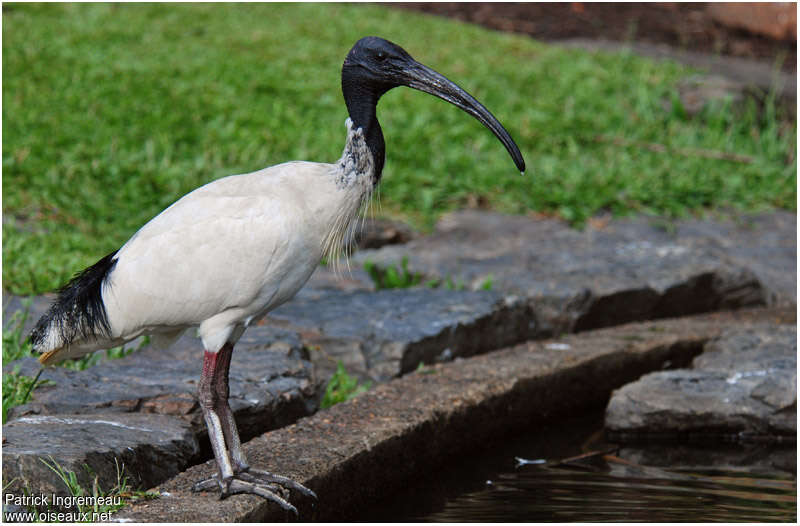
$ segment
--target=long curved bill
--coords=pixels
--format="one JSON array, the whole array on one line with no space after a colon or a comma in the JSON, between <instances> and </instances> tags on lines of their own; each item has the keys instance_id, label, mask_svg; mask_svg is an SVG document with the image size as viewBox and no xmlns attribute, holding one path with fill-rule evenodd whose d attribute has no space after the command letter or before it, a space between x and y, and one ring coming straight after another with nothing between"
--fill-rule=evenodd
<instances>
[{"instance_id":1,"label":"long curved bill","mask_svg":"<svg viewBox=\"0 0 800 526\"><path fill-rule=\"evenodd\" d=\"M525 162L518 147L504 127L481 103L460 87L436 71L413 60L411 65L403 71L401 75L404 85L428 93L451 103L473 116L493 132L506 148L520 172L525 173Z\"/></svg>"}]
</instances>

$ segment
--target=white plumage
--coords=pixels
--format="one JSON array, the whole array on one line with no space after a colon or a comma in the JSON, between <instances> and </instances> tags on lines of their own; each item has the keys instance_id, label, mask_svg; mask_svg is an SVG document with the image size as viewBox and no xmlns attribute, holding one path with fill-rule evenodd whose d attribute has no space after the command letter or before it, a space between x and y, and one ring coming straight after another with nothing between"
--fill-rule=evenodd
<instances>
[{"instance_id":1,"label":"white plumage","mask_svg":"<svg viewBox=\"0 0 800 526\"><path fill-rule=\"evenodd\" d=\"M341 158L337 163L289 162L246 174L230 176L213 181L185 195L142 227L116 254L114 267L103 284L102 295L110 327L109 336L98 335L73 341L65 347L55 330L49 332L51 340L36 349L44 354L42 363L49 363L120 345L144 334L154 334L158 347L166 347L188 327L199 326L199 335L207 351L216 352L227 342L234 344L248 325L292 297L308 280L325 252L335 253L346 236L347 230L372 192L373 162L361 130L355 130L347 118L347 141Z\"/></svg>"}]
</instances>

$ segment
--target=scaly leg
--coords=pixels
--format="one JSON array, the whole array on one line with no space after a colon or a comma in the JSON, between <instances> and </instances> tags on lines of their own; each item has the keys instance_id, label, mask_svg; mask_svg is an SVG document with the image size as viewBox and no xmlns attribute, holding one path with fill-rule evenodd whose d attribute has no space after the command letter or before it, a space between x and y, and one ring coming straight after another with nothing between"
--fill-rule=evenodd
<instances>
[{"instance_id":1,"label":"scaly leg","mask_svg":"<svg viewBox=\"0 0 800 526\"><path fill-rule=\"evenodd\" d=\"M232 348L231 343L227 343L216 353L205 351L203 371L199 387L199 400L209 433L209 437L219 469L218 476L198 482L193 489L198 492L218 488L221 492L221 498L238 493L250 493L259 495L278 504L285 509L297 513L297 509L287 501L288 493L283 486L297 490L308 496L317 497L312 491L290 479L259 470L251 470L245 459L234 418L228 402L229 390L228 378Z\"/></svg>"}]
</instances>

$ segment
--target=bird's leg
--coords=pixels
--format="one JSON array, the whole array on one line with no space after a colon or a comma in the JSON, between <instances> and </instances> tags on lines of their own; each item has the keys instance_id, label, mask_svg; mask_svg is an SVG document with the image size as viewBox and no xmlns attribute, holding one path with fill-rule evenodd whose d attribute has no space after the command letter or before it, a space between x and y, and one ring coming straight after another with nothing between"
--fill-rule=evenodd
<instances>
[{"instance_id":1,"label":"bird's leg","mask_svg":"<svg viewBox=\"0 0 800 526\"><path fill-rule=\"evenodd\" d=\"M229 371L232 354L232 347L231 343L227 343L216 353L206 353L206 360L200 386L201 392L201 402L209 429L217 429L217 422L222 435L226 453L226 459L231 467L231 474L237 474L250 468L241 449L241 442L233 414L228 401L229 395ZM215 455L218 456L215 448Z\"/></svg>"},{"instance_id":2,"label":"bird's leg","mask_svg":"<svg viewBox=\"0 0 800 526\"><path fill-rule=\"evenodd\" d=\"M217 482L224 494L227 489L227 485L233 476L233 469L225 442L225 438L220 416L218 412L219 402L219 391L216 386L220 380L220 366L219 353L205 351L203 368L198 390L198 398L208 430L209 438L219 470L219 478Z\"/></svg>"},{"instance_id":3,"label":"bird's leg","mask_svg":"<svg viewBox=\"0 0 800 526\"><path fill-rule=\"evenodd\" d=\"M261 482L276 484L294 489L310 497L316 498L316 494L304 486L287 477L273 474L267 471L253 468L249 466L241 446L241 442L233 414L228 401L229 393L229 371L232 354L232 345L227 344L219 351L218 366L223 372L222 379L215 385L220 402L218 412L234 473L238 477L253 482Z\"/></svg>"},{"instance_id":4,"label":"bird's leg","mask_svg":"<svg viewBox=\"0 0 800 526\"><path fill-rule=\"evenodd\" d=\"M226 444L228 448L234 473L248 480L258 480L269 483L276 483L295 489L308 496L317 497L312 491L290 479L261 470L255 469L250 467L243 452L236 424L228 402L229 392L228 374L232 355L232 348L231 344L226 344L220 351L218 367L223 368L224 372L223 378L217 385L217 391L222 403L218 410Z\"/></svg>"},{"instance_id":5,"label":"bird's leg","mask_svg":"<svg viewBox=\"0 0 800 526\"><path fill-rule=\"evenodd\" d=\"M226 343L219 351L216 365L219 370L219 381L215 383L214 387L217 403L215 408L219 417L222 430L234 473L237 473L248 468L242 451L240 439L233 414L228 401L229 395L229 370L233 347L230 343Z\"/></svg>"},{"instance_id":6,"label":"bird's leg","mask_svg":"<svg viewBox=\"0 0 800 526\"><path fill-rule=\"evenodd\" d=\"M284 487L297 490L306 495L316 498L315 494L310 490L290 479L259 470L251 470L245 459L232 411L229 405L229 370L232 353L232 345L228 342L216 353L205 351L203 371L199 387L199 399L208 429L209 436L218 466L219 476L198 482L193 489L197 491L210 490L217 486L221 492L221 498L238 493L249 493L258 495L273 501L285 509L297 513L297 509L287 501L288 493Z\"/></svg>"},{"instance_id":7,"label":"bird's leg","mask_svg":"<svg viewBox=\"0 0 800 526\"><path fill-rule=\"evenodd\" d=\"M310 497L316 498L314 492L289 478L273 474L267 471L253 468L249 466L241 446L241 442L233 414L228 402L229 392L229 371L232 354L232 345L226 344L218 353L217 366L222 372L222 378L215 386L217 395L220 402L217 410L231 461L234 474L238 477L253 482L261 482L276 484L294 489Z\"/></svg>"}]
</instances>

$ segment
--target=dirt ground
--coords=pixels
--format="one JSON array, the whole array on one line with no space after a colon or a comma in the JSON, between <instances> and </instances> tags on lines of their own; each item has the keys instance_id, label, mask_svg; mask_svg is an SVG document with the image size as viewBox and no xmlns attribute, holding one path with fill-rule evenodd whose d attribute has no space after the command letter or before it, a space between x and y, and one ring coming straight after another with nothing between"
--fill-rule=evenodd
<instances>
[{"instance_id":1,"label":"dirt ground","mask_svg":"<svg viewBox=\"0 0 800 526\"><path fill-rule=\"evenodd\" d=\"M454 18L495 29L526 34L540 40L551 41L575 38L604 39L618 41L632 40L667 45L680 49L761 60L773 63L782 59L782 70L790 72L796 71L796 42L777 40L719 24L705 10L705 3L570 3L403 3L396 6Z\"/></svg>"}]
</instances>

